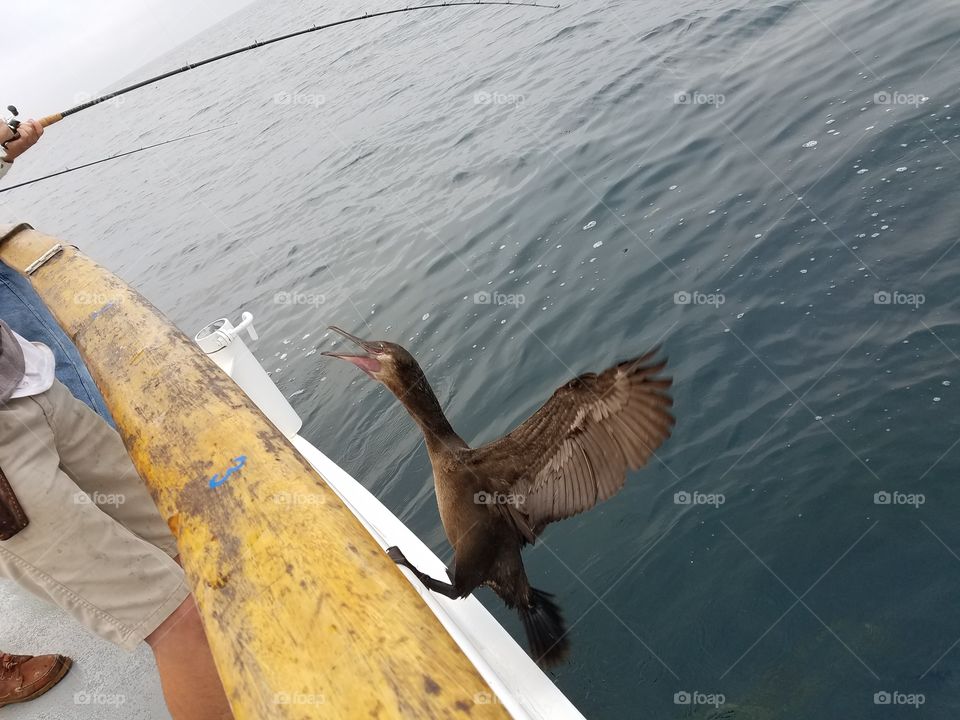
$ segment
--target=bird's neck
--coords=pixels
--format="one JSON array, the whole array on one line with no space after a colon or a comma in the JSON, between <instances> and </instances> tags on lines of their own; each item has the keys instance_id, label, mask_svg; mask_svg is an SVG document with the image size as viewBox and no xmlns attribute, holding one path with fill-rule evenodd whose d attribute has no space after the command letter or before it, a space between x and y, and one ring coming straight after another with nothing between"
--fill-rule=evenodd
<instances>
[{"instance_id":1,"label":"bird's neck","mask_svg":"<svg viewBox=\"0 0 960 720\"><path fill-rule=\"evenodd\" d=\"M462 439L455 432L446 417L435 394L423 373L396 395L423 432L429 451L449 449L466 446Z\"/></svg>"}]
</instances>

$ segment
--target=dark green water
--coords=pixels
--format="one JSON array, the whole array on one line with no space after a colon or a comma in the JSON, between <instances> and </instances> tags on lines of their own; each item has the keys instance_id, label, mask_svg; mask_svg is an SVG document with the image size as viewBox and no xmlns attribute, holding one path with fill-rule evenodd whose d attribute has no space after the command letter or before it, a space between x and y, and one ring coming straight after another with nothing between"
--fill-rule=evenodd
<instances>
[{"instance_id":1,"label":"dark green water","mask_svg":"<svg viewBox=\"0 0 960 720\"><path fill-rule=\"evenodd\" d=\"M556 594L572 627L574 654L553 676L589 719L711 717L713 707L675 703L675 693L723 694L722 718L956 718L960 709L960 556L957 394L960 312L955 276L960 265L960 133L960 5L938 1L660 2L578 0L559 12L471 9L372 21L248 54L70 119L50 132L18 179L207 127L240 122L220 133L3 196L7 214L76 243L137 287L190 334L217 317L252 310L262 331L257 351L305 420L304 435L353 473L445 558L450 554L438 520L425 448L394 399L355 371L312 352L332 345L323 328L333 322L365 336L402 342L420 359L459 433L478 443L510 430L570 377L664 343L675 380L677 431L650 467L630 477L626 489L599 509L551 528L526 558L532 582ZM351 12L344 2L323 10L293 0L250 7L136 76ZM716 506L676 503L680 492L724 495ZM489 594L482 598L518 638L520 624ZM481 292L523 297L522 304L476 304ZM882 692L896 693L890 706L874 703ZM922 693L920 708L901 703Z\"/></svg>"}]
</instances>

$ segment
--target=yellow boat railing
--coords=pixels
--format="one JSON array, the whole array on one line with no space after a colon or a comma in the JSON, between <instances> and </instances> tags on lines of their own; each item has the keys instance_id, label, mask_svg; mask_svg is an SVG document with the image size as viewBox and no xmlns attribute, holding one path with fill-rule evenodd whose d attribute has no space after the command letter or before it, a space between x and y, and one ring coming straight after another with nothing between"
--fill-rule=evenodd
<instances>
[{"instance_id":1,"label":"yellow boat railing","mask_svg":"<svg viewBox=\"0 0 960 720\"><path fill-rule=\"evenodd\" d=\"M337 495L228 377L136 291L76 250L25 225L0 228L0 260L22 273L44 261L28 275L35 289L79 349L104 396L135 465L177 538L185 570L199 607L220 675L238 720L329 718L507 718L503 705L490 702L491 690L417 593ZM312 494L318 501L300 505L270 502L270 498L293 493Z\"/></svg>"}]
</instances>

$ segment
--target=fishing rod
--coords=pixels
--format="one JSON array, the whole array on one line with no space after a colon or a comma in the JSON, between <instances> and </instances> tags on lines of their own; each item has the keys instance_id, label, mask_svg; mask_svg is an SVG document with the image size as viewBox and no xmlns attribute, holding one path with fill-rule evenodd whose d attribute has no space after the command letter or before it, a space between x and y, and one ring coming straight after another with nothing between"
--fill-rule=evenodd
<instances>
[{"instance_id":1,"label":"fishing rod","mask_svg":"<svg viewBox=\"0 0 960 720\"><path fill-rule=\"evenodd\" d=\"M365 14L289 33L233 50L169 71L118 90L90 100L64 111L43 117L39 121L40 125L47 127L69 116L151 84L230 57L292 38L347 24L394 14L429 9L463 6L489 6L494 5L551 9L558 9L560 5L548 5L535 2L514 2L510 0L471 0L467 1L435 3ZM20 123L16 118L18 114L15 106L8 106L14 117L8 124L15 134Z\"/></svg>"},{"instance_id":2,"label":"fishing rod","mask_svg":"<svg viewBox=\"0 0 960 720\"><path fill-rule=\"evenodd\" d=\"M237 125L236 122L218 127L196 132L176 138L170 139L143 147L84 164L13 185L0 188L0 193L6 192L55 177L103 163L145 151L165 145L182 141Z\"/></svg>"}]
</instances>

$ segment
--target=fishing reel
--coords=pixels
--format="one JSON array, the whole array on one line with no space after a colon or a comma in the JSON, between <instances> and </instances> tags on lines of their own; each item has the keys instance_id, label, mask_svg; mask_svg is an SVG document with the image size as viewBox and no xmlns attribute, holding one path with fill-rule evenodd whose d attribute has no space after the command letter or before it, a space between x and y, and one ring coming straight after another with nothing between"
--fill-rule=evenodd
<instances>
[{"instance_id":1,"label":"fishing reel","mask_svg":"<svg viewBox=\"0 0 960 720\"><path fill-rule=\"evenodd\" d=\"M19 139L20 135L18 129L21 123L17 118L19 115L18 109L13 105L9 105L7 109L11 114L10 118L5 119L5 123L12 132L12 136L5 141L1 145L4 149L9 142Z\"/></svg>"}]
</instances>

